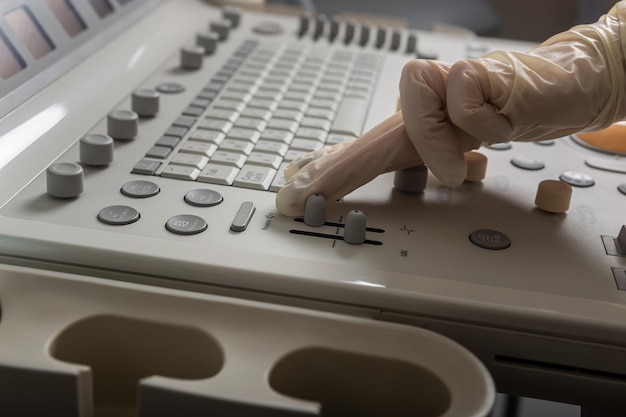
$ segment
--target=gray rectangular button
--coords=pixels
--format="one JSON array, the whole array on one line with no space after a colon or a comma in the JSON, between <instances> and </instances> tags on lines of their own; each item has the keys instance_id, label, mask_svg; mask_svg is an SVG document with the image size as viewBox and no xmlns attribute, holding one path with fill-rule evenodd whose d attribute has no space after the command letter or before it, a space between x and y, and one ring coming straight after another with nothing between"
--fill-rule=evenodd
<instances>
[{"instance_id":1,"label":"gray rectangular button","mask_svg":"<svg viewBox=\"0 0 626 417\"><path fill-rule=\"evenodd\" d=\"M252 202L245 202L241 204L241 205L232 223L231 222L230 230L236 232L243 232L247 227L256 209Z\"/></svg>"}]
</instances>

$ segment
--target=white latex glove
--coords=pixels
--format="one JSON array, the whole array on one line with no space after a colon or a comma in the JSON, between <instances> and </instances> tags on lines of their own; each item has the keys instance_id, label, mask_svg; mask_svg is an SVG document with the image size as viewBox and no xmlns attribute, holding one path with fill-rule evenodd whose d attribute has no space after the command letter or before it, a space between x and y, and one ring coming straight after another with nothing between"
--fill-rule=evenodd
<instances>
[{"instance_id":1,"label":"white latex glove","mask_svg":"<svg viewBox=\"0 0 626 417\"><path fill-rule=\"evenodd\" d=\"M407 64L403 70L400 85L401 102L406 134L400 126L389 132L389 119L377 127L349 145L328 148L295 163L287 171L289 180L277 195L277 209L287 216L302 215L308 195L320 193L330 200L339 198L381 173L404 166L399 160L421 159L444 184L454 186L461 184L467 174L463 152L477 148L482 144L513 141L536 141L562 137L576 132L601 129L626 116L625 88L626 66L624 47L626 43L626 1L621 1L595 24L579 26L550 38L529 53L495 52L478 59L459 61L451 65L436 61L415 60ZM417 152L407 157L406 133ZM351 153L364 147L362 141L370 143L368 151ZM376 132L384 132L387 140L376 140ZM393 140L401 151L394 151ZM376 161L377 157L384 158L383 164ZM380 150L370 148L380 145Z\"/></svg>"}]
</instances>

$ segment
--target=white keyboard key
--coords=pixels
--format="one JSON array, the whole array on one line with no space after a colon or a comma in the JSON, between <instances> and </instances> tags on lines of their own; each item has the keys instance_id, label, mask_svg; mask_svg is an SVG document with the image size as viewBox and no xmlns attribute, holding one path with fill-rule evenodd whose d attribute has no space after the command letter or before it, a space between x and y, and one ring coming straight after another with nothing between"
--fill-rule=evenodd
<instances>
[{"instance_id":1,"label":"white keyboard key","mask_svg":"<svg viewBox=\"0 0 626 417\"><path fill-rule=\"evenodd\" d=\"M332 100L324 99L318 99L314 98L310 103L310 107L323 109L330 110L334 112L336 112L337 111L339 106L338 102Z\"/></svg>"},{"instance_id":2,"label":"white keyboard key","mask_svg":"<svg viewBox=\"0 0 626 417\"><path fill-rule=\"evenodd\" d=\"M303 120L304 114L296 110L284 109L277 109L273 115L273 119L283 119L299 123Z\"/></svg>"},{"instance_id":3,"label":"white keyboard key","mask_svg":"<svg viewBox=\"0 0 626 417\"><path fill-rule=\"evenodd\" d=\"M233 152L249 155L252 151L254 147L254 143L243 140L232 139L226 138L221 144L219 148L220 151L224 151Z\"/></svg>"},{"instance_id":4,"label":"white keyboard key","mask_svg":"<svg viewBox=\"0 0 626 417\"><path fill-rule=\"evenodd\" d=\"M264 140L260 140L255 146L254 151L259 152L263 152L281 156L284 156L288 150L288 145L284 143L276 141Z\"/></svg>"},{"instance_id":5,"label":"white keyboard key","mask_svg":"<svg viewBox=\"0 0 626 417\"><path fill-rule=\"evenodd\" d=\"M201 141L212 143L218 145L224 140L225 136L223 133L217 131L198 129L191 134L189 138L190 140Z\"/></svg>"},{"instance_id":6,"label":"white keyboard key","mask_svg":"<svg viewBox=\"0 0 626 417\"><path fill-rule=\"evenodd\" d=\"M221 109L213 108L208 111L205 116L208 118L213 119L225 120L232 123L239 117L239 112L232 110Z\"/></svg>"},{"instance_id":7,"label":"white keyboard key","mask_svg":"<svg viewBox=\"0 0 626 417\"><path fill-rule=\"evenodd\" d=\"M310 117L305 117L302 121L300 125L303 127L321 129L319 130L329 131L331 127L331 122L325 119Z\"/></svg>"},{"instance_id":8,"label":"white keyboard key","mask_svg":"<svg viewBox=\"0 0 626 417\"><path fill-rule=\"evenodd\" d=\"M164 177L185 180L195 181L200 173L199 169L192 167L180 165L167 165L160 175Z\"/></svg>"},{"instance_id":9,"label":"white keyboard key","mask_svg":"<svg viewBox=\"0 0 626 417\"><path fill-rule=\"evenodd\" d=\"M340 143L352 141L356 140L356 137L351 135L335 134L329 134L325 142L327 146L328 145L332 145Z\"/></svg>"},{"instance_id":10,"label":"white keyboard key","mask_svg":"<svg viewBox=\"0 0 626 417\"><path fill-rule=\"evenodd\" d=\"M208 162L209 158L205 156L195 154L181 153L177 153L171 161L170 164L187 166L196 168L200 170L204 168Z\"/></svg>"},{"instance_id":11,"label":"white keyboard key","mask_svg":"<svg viewBox=\"0 0 626 417\"><path fill-rule=\"evenodd\" d=\"M282 157L278 155L260 152L252 152L248 157L246 164L255 165L277 169L280 165L283 159Z\"/></svg>"},{"instance_id":12,"label":"white keyboard key","mask_svg":"<svg viewBox=\"0 0 626 417\"><path fill-rule=\"evenodd\" d=\"M231 166L215 164L212 163L207 165L197 177L197 181L215 184L224 185L232 185L239 172L239 168Z\"/></svg>"},{"instance_id":13,"label":"white keyboard key","mask_svg":"<svg viewBox=\"0 0 626 417\"><path fill-rule=\"evenodd\" d=\"M283 159L286 162L291 162L309 153L308 151L292 149L290 149L285 155Z\"/></svg>"},{"instance_id":14,"label":"white keyboard key","mask_svg":"<svg viewBox=\"0 0 626 417\"><path fill-rule=\"evenodd\" d=\"M220 132L226 134L233 126L231 122L225 120L211 119L203 119L198 123L198 128L207 130L211 130Z\"/></svg>"},{"instance_id":15,"label":"white keyboard key","mask_svg":"<svg viewBox=\"0 0 626 417\"><path fill-rule=\"evenodd\" d=\"M307 108L308 107L307 103L301 102L302 101L290 100L282 100L279 104L278 108L282 109L295 110L300 112L304 112Z\"/></svg>"},{"instance_id":16,"label":"white keyboard key","mask_svg":"<svg viewBox=\"0 0 626 417\"><path fill-rule=\"evenodd\" d=\"M281 142L287 144L291 143L294 137L294 134L288 131L282 130L271 129L267 128L261 135L261 140L267 140Z\"/></svg>"},{"instance_id":17,"label":"white keyboard key","mask_svg":"<svg viewBox=\"0 0 626 417\"><path fill-rule=\"evenodd\" d=\"M221 151L218 150L211 158L210 161L211 164L219 164L232 166L240 168L245 164L246 156L245 154L235 152Z\"/></svg>"},{"instance_id":18,"label":"white keyboard key","mask_svg":"<svg viewBox=\"0 0 626 417\"><path fill-rule=\"evenodd\" d=\"M284 170L289 166L289 163L284 163L279 167L278 171L273 180L269 190L273 192L277 192L283 187L286 182L284 174Z\"/></svg>"},{"instance_id":19,"label":"white keyboard key","mask_svg":"<svg viewBox=\"0 0 626 417\"><path fill-rule=\"evenodd\" d=\"M341 103L337 111L336 117L331 128L331 133L346 134L356 136L360 136L361 134L367 111L368 104L366 100L357 98L347 97Z\"/></svg>"},{"instance_id":20,"label":"white keyboard key","mask_svg":"<svg viewBox=\"0 0 626 417\"><path fill-rule=\"evenodd\" d=\"M251 165L246 164L240 171L233 184L234 186L259 190L268 190L277 172L276 169Z\"/></svg>"},{"instance_id":21,"label":"white keyboard key","mask_svg":"<svg viewBox=\"0 0 626 417\"><path fill-rule=\"evenodd\" d=\"M219 99L213 104L214 108L230 110L234 110L238 112L242 112L245 107L245 103L240 101L227 99Z\"/></svg>"},{"instance_id":22,"label":"white keyboard key","mask_svg":"<svg viewBox=\"0 0 626 417\"><path fill-rule=\"evenodd\" d=\"M265 110L271 111L271 112L275 111L278 107L278 102L276 101L265 99L260 99L254 98L249 102L248 106L251 108L259 108Z\"/></svg>"},{"instance_id":23,"label":"white keyboard key","mask_svg":"<svg viewBox=\"0 0 626 417\"><path fill-rule=\"evenodd\" d=\"M242 118L243 117L258 119L263 120L267 122L268 121L272 118L272 112L271 112L267 110L257 108L253 108L247 107L241 114Z\"/></svg>"},{"instance_id":24,"label":"white keyboard key","mask_svg":"<svg viewBox=\"0 0 626 417\"><path fill-rule=\"evenodd\" d=\"M327 120L332 122L335 118L335 114L336 113L331 110L318 108L313 108L311 107L306 111L305 116L307 117L311 117L323 119Z\"/></svg>"},{"instance_id":25,"label":"white keyboard key","mask_svg":"<svg viewBox=\"0 0 626 417\"><path fill-rule=\"evenodd\" d=\"M271 129L282 130L288 131L292 133L296 132L299 126L297 122L289 120L283 119L271 119L268 124L267 127Z\"/></svg>"},{"instance_id":26,"label":"white keyboard key","mask_svg":"<svg viewBox=\"0 0 626 417\"><path fill-rule=\"evenodd\" d=\"M241 140L253 143L255 143L259 140L260 136L259 131L245 128L240 128L234 127L236 128L231 129L228 134L227 139L234 139Z\"/></svg>"},{"instance_id":27,"label":"white keyboard key","mask_svg":"<svg viewBox=\"0 0 626 417\"><path fill-rule=\"evenodd\" d=\"M181 148L181 152L192 154L196 154L204 156L209 157L217 150L217 145L209 142L204 142L200 141L188 140Z\"/></svg>"},{"instance_id":28,"label":"white keyboard key","mask_svg":"<svg viewBox=\"0 0 626 417\"><path fill-rule=\"evenodd\" d=\"M307 152L311 152L319 149L323 147L323 143L317 140L311 139L303 139L297 138L291 143L290 150L298 150Z\"/></svg>"},{"instance_id":29,"label":"white keyboard key","mask_svg":"<svg viewBox=\"0 0 626 417\"><path fill-rule=\"evenodd\" d=\"M327 131L315 128L301 127L296 133L296 139L311 139L316 140L323 143L326 139L328 134Z\"/></svg>"}]
</instances>

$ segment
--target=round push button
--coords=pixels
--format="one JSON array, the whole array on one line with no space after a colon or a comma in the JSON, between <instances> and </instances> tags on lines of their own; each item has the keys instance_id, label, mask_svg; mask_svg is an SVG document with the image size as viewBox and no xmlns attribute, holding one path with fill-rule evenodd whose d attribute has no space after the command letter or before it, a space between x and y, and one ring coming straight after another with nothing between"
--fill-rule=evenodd
<instances>
[{"instance_id":1,"label":"round push button","mask_svg":"<svg viewBox=\"0 0 626 417\"><path fill-rule=\"evenodd\" d=\"M185 87L182 85L178 83L172 82L163 82L165 83L161 83L155 88L160 92L166 94L177 94L182 93L185 91Z\"/></svg>"},{"instance_id":2,"label":"round push button","mask_svg":"<svg viewBox=\"0 0 626 417\"><path fill-rule=\"evenodd\" d=\"M510 247L511 243L510 239L504 234L498 231L489 229L480 229L475 231L470 234L469 239L472 243L479 247L484 249L495 250L502 250Z\"/></svg>"},{"instance_id":3,"label":"round push button","mask_svg":"<svg viewBox=\"0 0 626 417\"><path fill-rule=\"evenodd\" d=\"M213 32L206 32L198 33L196 36L196 45L203 47L205 51L205 55L212 55L216 50L219 39L219 35Z\"/></svg>"},{"instance_id":4,"label":"round push button","mask_svg":"<svg viewBox=\"0 0 626 417\"><path fill-rule=\"evenodd\" d=\"M204 219L194 215L188 215L177 215L171 218L167 221L165 226L167 230L173 233L183 235L191 235L198 234L206 230L208 226Z\"/></svg>"},{"instance_id":5,"label":"round push button","mask_svg":"<svg viewBox=\"0 0 626 417\"><path fill-rule=\"evenodd\" d=\"M594 185L595 183L592 177L587 174L574 171L567 171L562 173L559 177L560 180L565 182L573 186L580 187L589 187Z\"/></svg>"},{"instance_id":6,"label":"round push button","mask_svg":"<svg viewBox=\"0 0 626 417\"><path fill-rule=\"evenodd\" d=\"M196 70L201 68L203 64L203 60L205 53L205 49L201 46L186 46L181 48L180 57L180 64L182 68L190 70Z\"/></svg>"},{"instance_id":7,"label":"round push button","mask_svg":"<svg viewBox=\"0 0 626 417\"><path fill-rule=\"evenodd\" d=\"M186 193L184 197L184 201L189 204L194 206L205 207L210 207L218 205L223 202L223 196L218 192L213 190L205 189L195 189L197 190L192 190Z\"/></svg>"},{"instance_id":8,"label":"round push button","mask_svg":"<svg viewBox=\"0 0 626 417\"><path fill-rule=\"evenodd\" d=\"M546 167L542 161L522 156L516 156L511 159L511 164L521 169L528 170L540 170Z\"/></svg>"},{"instance_id":9,"label":"round push button","mask_svg":"<svg viewBox=\"0 0 626 417\"><path fill-rule=\"evenodd\" d=\"M98 134L89 134L80 139L79 146L79 154L80 160L83 164L95 166L102 166L110 164L114 158L114 141L110 136Z\"/></svg>"},{"instance_id":10,"label":"round push button","mask_svg":"<svg viewBox=\"0 0 626 417\"><path fill-rule=\"evenodd\" d=\"M538 208L551 213L564 213L569 209L572 193L572 187L568 184L562 181L554 180L545 180L541 182L540 181L535 199L535 203Z\"/></svg>"},{"instance_id":11,"label":"round push button","mask_svg":"<svg viewBox=\"0 0 626 417\"><path fill-rule=\"evenodd\" d=\"M83 192L84 173L83 169L80 165L73 163L57 163L52 165L48 168L46 173L47 185L47 191L49 195L61 198L70 198L75 197Z\"/></svg>"},{"instance_id":12,"label":"round push button","mask_svg":"<svg viewBox=\"0 0 626 417\"><path fill-rule=\"evenodd\" d=\"M130 181L124 184L121 188L121 193L129 197L136 198L146 198L151 197L156 195L161 191L158 185L152 182L143 180L137 180L135 181Z\"/></svg>"},{"instance_id":13,"label":"round push button","mask_svg":"<svg viewBox=\"0 0 626 417\"><path fill-rule=\"evenodd\" d=\"M153 117L159 112L160 100L160 93L154 89L144 88L143 89L139 89L133 92L131 96L131 104L132 110L142 117Z\"/></svg>"},{"instance_id":14,"label":"round push button","mask_svg":"<svg viewBox=\"0 0 626 417\"><path fill-rule=\"evenodd\" d=\"M103 208L98 214L97 219L103 223L111 225L127 225L136 222L140 217L139 213L133 208L128 206L122 205L114 205L107 207Z\"/></svg>"},{"instance_id":15,"label":"round push button","mask_svg":"<svg viewBox=\"0 0 626 417\"><path fill-rule=\"evenodd\" d=\"M107 129L108 135L115 139L128 140L134 139L138 133L138 116L135 112L127 110L116 110L108 114L107 119Z\"/></svg>"}]
</instances>

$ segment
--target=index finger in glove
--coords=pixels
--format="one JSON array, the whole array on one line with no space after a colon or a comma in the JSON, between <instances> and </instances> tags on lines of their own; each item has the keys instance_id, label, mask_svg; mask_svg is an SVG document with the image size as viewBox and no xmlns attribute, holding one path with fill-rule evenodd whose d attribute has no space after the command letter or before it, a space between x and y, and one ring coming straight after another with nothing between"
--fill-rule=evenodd
<instances>
[{"instance_id":1,"label":"index finger in glove","mask_svg":"<svg viewBox=\"0 0 626 417\"><path fill-rule=\"evenodd\" d=\"M287 182L277 194L276 205L279 212L288 216L303 215L307 198L314 194L321 194L329 201L338 200L349 193L382 173L407 168L422 164L421 159L408 138L400 113L396 113L355 141L343 143L325 148L293 162L286 170Z\"/></svg>"}]
</instances>

